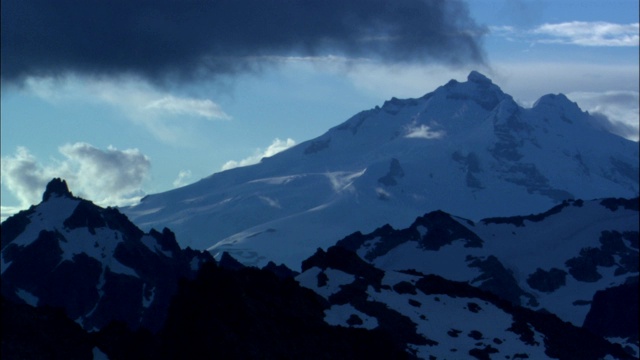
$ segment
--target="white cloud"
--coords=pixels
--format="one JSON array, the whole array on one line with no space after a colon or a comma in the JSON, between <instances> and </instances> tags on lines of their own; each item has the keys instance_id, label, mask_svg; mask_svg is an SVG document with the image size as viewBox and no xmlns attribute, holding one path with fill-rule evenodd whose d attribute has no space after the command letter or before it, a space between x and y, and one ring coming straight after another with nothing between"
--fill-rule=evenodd
<instances>
[{"instance_id":1,"label":"white cloud","mask_svg":"<svg viewBox=\"0 0 640 360\"><path fill-rule=\"evenodd\" d=\"M638 77L640 73L637 64L594 64L574 62L570 63L558 62L519 62L493 62L491 69L475 69L485 74L506 93L510 94L517 100L526 104L532 104L541 96L551 93L595 92L618 91L638 91ZM393 97L404 98L415 98L431 92L451 80L465 81L472 68L449 69L445 67L428 65L422 66L387 67L370 64L356 67L346 74L350 81L360 90L383 100Z\"/></svg>"},{"instance_id":2,"label":"white cloud","mask_svg":"<svg viewBox=\"0 0 640 360\"><path fill-rule=\"evenodd\" d=\"M276 137L272 143L263 153L260 157L270 157L291 147L297 143L293 139L289 138L283 141Z\"/></svg>"},{"instance_id":3,"label":"white cloud","mask_svg":"<svg viewBox=\"0 0 640 360\"><path fill-rule=\"evenodd\" d=\"M503 37L511 41L522 41L536 43L545 43L568 44L594 47L599 46L636 47L640 45L640 23L620 24L605 22L594 22L572 21L573 22L553 23L546 23L529 30L516 28L511 26L491 26L490 31L492 35Z\"/></svg>"},{"instance_id":4,"label":"white cloud","mask_svg":"<svg viewBox=\"0 0 640 360\"><path fill-rule=\"evenodd\" d=\"M604 22L590 22L574 21L554 24L544 24L531 31L532 34L547 36L548 37L537 40L540 42L570 44L585 46L639 46L640 38L639 32L640 28L639 23L623 24L619 24Z\"/></svg>"},{"instance_id":5,"label":"white cloud","mask_svg":"<svg viewBox=\"0 0 640 360\"><path fill-rule=\"evenodd\" d=\"M604 92L574 92L567 94L570 99L577 102L582 109L588 111L597 117L600 115L601 124L608 130L616 134L637 142L639 139L640 94L636 91L606 91Z\"/></svg>"},{"instance_id":6,"label":"white cloud","mask_svg":"<svg viewBox=\"0 0 640 360\"><path fill-rule=\"evenodd\" d=\"M365 62L371 62L371 59L362 57L348 57L336 55L325 55L323 56L264 56L254 57L258 60L269 61L281 63L306 63L327 64L331 65L333 64L346 65Z\"/></svg>"},{"instance_id":7,"label":"white cloud","mask_svg":"<svg viewBox=\"0 0 640 360\"><path fill-rule=\"evenodd\" d=\"M230 120L231 117L222 111L219 105L208 99L203 99L181 98L170 95L167 95L159 99L152 101L145 106L144 107L145 110L162 110L179 115L186 115L199 116L210 119L215 119Z\"/></svg>"},{"instance_id":8,"label":"white cloud","mask_svg":"<svg viewBox=\"0 0 640 360\"><path fill-rule=\"evenodd\" d=\"M293 139L289 138L285 140L281 140L277 137L268 148L264 149L256 149L253 155L239 161L231 160L227 162L222 166L222 170L227 170L238 167L246 166L254 164L259 163L262 158L269 157L274 155L291 147L297 143Z\"/></svg>"},{"instance_id":9,"label":"white cloud","mask_svg":"<svg viewBox=\"0 0 640 360\"><path fill-rule=\"evenodd\" d=\"M143 194L141 188L143 181L147 178L150 168L150 159L137 149L118 150L110 146L105 151L84 143L62 145L58 151L64 156L63 160L44 165L38 163L37 159L24 147L19 147L13 156L2 157L1 164L2 171L1 176L3 186L16 196L23 208L39 203L47 183L54 177L64 178L74 194L93 201L101 206L126 205L136 202Z\"/></svg>"},{"instance_id":10,"label":"white cloud","mask_svg":"<svg viewBox=\"0 0 640 360\"><path fill-rule=\"evenodd\" d=\"M576 62L535 62L514 62L494 63L492 73L488 74L497 85L518 100L532 104L540 97L546 94L553 93L596 92L600 93L608 91L638 91L638 78L640 71L637 64L595 64Z\"/></svg>"},{"instance_id":11,"label":"white cloud","mask_svg":"<svg viewBox=\"0 0 640 360\"><path fill-rule=\"evenodd\" d=\"M405 136L407 138L435 139L441 138L445 135L445 131L433 131L429 126L422 124L419 127L414 124L406 129L407 132Z\"/></svg>"},{"instance_id":12,"label":"white cloud","mask_svg":"<svg viewBox=\"0 0 640 360\"><path fill-rule=\"evenodd\" d=\"M190 170L181 170L178 175L178 177L174 180L173 185L175 187L181 187L186 185L190 183L190 179L192 178L192 174Z\"/></svg>"},{"instance_id":13,"label":"white cloud","mask_svg":"<svg viewBox=\"0 0 640 360\"><path fill-rule=\"evenodd\" d=\"M56 175L49 177L48 170L43 168L38 165L36 159L29 153L28 149L19 146L14 156L10 156L2 157L0 165L1 167L0 177L2 181L2 185L12 192L20 202L20 208L26 208L33 204L39 203L46 185L48 181Z\"/></svg>"},{"instance_id":14,"label":"white cloud","mask_svg":"<svg viewBox=\"0 0 640 360\"><path fill-rule=\"evenodd\" d=\"M132 78L120 78L113 80L92 79L71 76L60 79L44 78L30 78L26 80L26 89L40 98L53 103L69 102L73 101L105 104L119 110L124 117L143 127L160 140L167 143L180 144L188 143L190 138L194 137L194 131L190 132L184 121L189 119L224 120L230 120L231 116L225 113L220 106L211 100L206 99L178 96L165 92L160 91L146 83ZM176 119L180 120L177 124Z\"/></svg>"}]
</instances>

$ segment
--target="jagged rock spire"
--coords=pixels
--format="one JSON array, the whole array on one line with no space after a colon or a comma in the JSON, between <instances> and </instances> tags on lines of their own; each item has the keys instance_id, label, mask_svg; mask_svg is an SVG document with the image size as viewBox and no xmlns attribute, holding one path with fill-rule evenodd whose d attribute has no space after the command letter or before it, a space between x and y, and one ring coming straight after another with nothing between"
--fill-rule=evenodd
<instances>
[{"instance_id":1,"label":"jagged rock spire","mask_svg":"<svg viewBox=\"0 0 640 360\"><path fill-rule=\"evenodd\" d=\"M43 202L48 200L53 194L64 197L73 197L73 194L69 190L66 181L63 179L58 178L54 178L47 184L46 189L44 193L42 198Z\"/></svg>"}]
</instances>

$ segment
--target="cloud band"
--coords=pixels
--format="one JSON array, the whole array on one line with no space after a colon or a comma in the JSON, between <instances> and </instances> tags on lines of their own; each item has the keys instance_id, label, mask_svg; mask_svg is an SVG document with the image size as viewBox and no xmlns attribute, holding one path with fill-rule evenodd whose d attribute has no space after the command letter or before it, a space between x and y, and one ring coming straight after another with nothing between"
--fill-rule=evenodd
<instances>
[{"instance_id":1,"label":"cloud band","mask_svg":"<svg viewBox=\"0 0 640 360\"><path fill-rule=\"evenodd\" d=\"M470 18L466 5L460 0L421 0L399 1L375 0L360 1L326 0L216 0L182 1L169 0L141 1L120 0L98 1L2 0L1 38L2 80L19 81L29 76L54 76L70 72L94 75L137 75L153 81L182 80L255 69L256 59L272 56L315 56L334 52L349 56L370 56L386 62L421 61L432 60L450 63L481 62L483 57L479 40L485 31Z\"/></svg>"}]
</instances>

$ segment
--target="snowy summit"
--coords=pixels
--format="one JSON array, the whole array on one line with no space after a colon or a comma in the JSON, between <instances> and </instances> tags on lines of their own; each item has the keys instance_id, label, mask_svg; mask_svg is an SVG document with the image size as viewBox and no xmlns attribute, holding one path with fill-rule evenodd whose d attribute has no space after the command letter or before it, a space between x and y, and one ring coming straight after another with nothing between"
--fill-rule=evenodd
<instances>
[{"instance_id":1,"label":"snowy summit","mask_svg":"<svg viewBox=\"0 0 640 360\"><path fill-rule=\"evenodd\" d=\"M356 231L369 232L384 223L406 228L417 216L438 209L475 221L487 217L522 215L545 211L564 200L574 198L629 197L638 196L638 144L596 127L592 117L563 95L545 95L531 108L523 108L484 75L473 71L465 83L453 80L418 99L391 99L379 107L361 112L316 138L302 143L253 165L217 173L189 186L145 197L140 204L122 210L144 230L161 224L174 230L181 245L220 253L226 250L246 264L264 265L270 259L294 267L320 247L326 248L336 240Z\"/></svg>"}]
</instances>

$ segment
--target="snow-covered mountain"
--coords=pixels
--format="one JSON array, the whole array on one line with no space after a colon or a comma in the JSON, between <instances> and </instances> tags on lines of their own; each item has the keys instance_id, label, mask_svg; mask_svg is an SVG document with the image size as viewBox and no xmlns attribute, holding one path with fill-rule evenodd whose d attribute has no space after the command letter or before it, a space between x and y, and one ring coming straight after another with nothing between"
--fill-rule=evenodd
<instances>
[{"instance_id":1,"label":"snow-covered mountain","mask_svg":"<svg viewBox=\"0 0 640 360\"><path fill-rule=\"evenodd\" d=\"M384 271L365 262L352 252L339 246L334 246L325 251L320 249L310 258L303 263L303 273L296 277L302 285L315 291L326 299L330 306L325 312L325 321L333 325L346 327L389 330L391 336L403 343L408 351L420 359L594 359L633 358L630 354L624 352L619 345L613 345L590 331L570 324L547 312L535 311L521 307L463 282L452 281L436 275L426 275L415 270L395 271Z\"/></svg>"},{"instance_id":2,"label":"snow-covered mountain","mask_svg":"<svg viewBox=\"0 0 640 360\"><path fill-rule=\"evenodd\" d=\"M14 216L2 223L2 298L3 336L2 353L13 357L108 358L163 359L216 357L227 358L386 358L403 359L491 358L630 359L638 350L637 310L638 306L638 199L605 199L598 201L567 201L543 213L530 216L486 219L476 223L438 211L427 213L405 229L396 230L387 224L369 234L353 233L325 251L319 249L301 264L302 274L271 263L263 269L244 266L225 253L217 262L206 252L179 248L171 230L142 232L116 209L104 209L72 195L63 180L55 179L47 187L42 203Z\"/></svg>"},{"instance_id":3,"label":"snow-covered mountain","mask_svg":"<svg viewBox=\"0 0 640 360\"><path fill-rule=\"evenodd\" d=\"M466 82L452 81L421 98L402 100L393 98L380 107L362 112L317 138L300 144L255 165L217 173L192 185L144 198L140 204L122 210L142 229L167 226L176 232L180 245L211 250L215 255L227 251L244 263L262 266L270 260L295 268L319 247L327 248L337 240L355 231L370 232L385 222L400 228L408 227L418 215L437 209L476 221L484 218L539 213L570 198L634 197L638 195L638 144L599 129L594 119L562 94L542 96L532 108L523 108L482 74L471 72Z\"/></svg>"},{"instance_id":4,"label":"snow-covered mountain","mask_svg":"<svg viewBox=\"0 0 640 360\"><path fill-rule=\"evenodd\" d=\"M484 219L477 223L437 211L418 217L409 228L395 229L388 225L379 228L369 234L355 233L338 242L336 245L355 252L362 258L389 274L408 270L425 274L431 274L478 287L514 304L535 310L553 313L563 320L630 347L638 355L638 279L639 257L638 250L639 228L638 199L608 199L588 201L567 201L541 214L517 217Z\"/></svg>"},{"instance_id":5,"label":"snow-covered mountain","mask_svg":"<svg viewBox=\"0 0 640 360\"><path fill-rule=\"evenodd\" d=\"M162 233L152 230L145 234L116 209L99 207L88 201L73 196L64 180L54 179L48 184L41 203L9 218L2 225L1 261L2 295L9 300L34 306L49 306L62 308L67 315L88 330L100 329L112 321L121 321L134 329L141 326L153 330L158 330L163 323L171 299L177 290L178 278L194 278L201 263L214 260L209 253L180 248L172 232L165 228Z\"/></svg>"}]
</instances>

